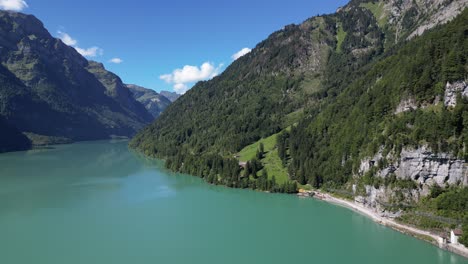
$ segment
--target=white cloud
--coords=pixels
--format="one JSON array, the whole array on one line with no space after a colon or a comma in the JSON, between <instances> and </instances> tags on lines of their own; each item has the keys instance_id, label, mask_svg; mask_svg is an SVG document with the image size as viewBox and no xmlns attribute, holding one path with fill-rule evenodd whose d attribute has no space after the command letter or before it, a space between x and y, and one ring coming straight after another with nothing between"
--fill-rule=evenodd
<instances>
[{"instance_id":1,"label":"white cloud","mask_svg":"<svg viewBox=\"0 0 468 264\"><path fill-rule=\"evenodd\" d=\"M75 46L78 43L77 40L73 39L70 35L61 31L58 31L59 38L67 45L71 46Z\"/></svg>"},{"instance_id":2,"label":"white cloud","mask_svg":"<svg viewBox=\"0 0 468 264\"><path fill-rule=\"evenodd\" d=\"M83 49L78 47L74 47L77 51L79 53L83 56L86 57L91 57L102 56L103 54L103 50L98 47L90 47L92 48Z\"/></svg>"},{"instance_id":3,"label":"white cloud","mask_svg":"<svg viewBox=\"0 0 468 264\"><path fill-rule=\"evenodd\" d=\"M186 84L179 83L181 84L175 84L174 87L174 91L179 94L183 94L190 89L188 87Z\"/></svg>"},{"instance_id":4,"label":"white cloud","mask_svg":"<svg viewBox=\"0 0 468 264\"><path fill-rule=\"evenodd\" d=\"M251 49L249 48L244 48L242 49L236 53L231 56L231 57L234 61L247 54L251 52Z\"/></svg>"},{"instance_id":5,"label":"white cloud","mask_svg":"<svg viewBox=\"0 0 468 264\"><path fill-rule=\"evenodd\" d=\"M27 3L23 0L0 0L0 9L7 10L18 11L22 11L23 9L28 7Z\"/></svg>"},{"instance_id":6,"label":"white cloud","mask_svg":"<svg viewBox=\"0 0 468 264\"><path fill-rule=\"evenodd\" d=\"M94 47L86 48L81 48L77 46L78 42L77 40L73 38L68 34L64 32L60 31L58 31L58 36L62 41L65 44L74 48L79 53L83 56L87 57L91 57L102 56L103 54L103 49L100 48L95 46Z\"/></svg>"},{"instance_id":7,"label":"white cloud","mask_svg":"<svg viewBox=\"0 0 468 264\"><path fill-rule=\"evenodd\" d=\"M124 61L120 58L112 58L109 62L116 64L120 64Z\"/></svg>"},{"instance_id":8,"label":"white cloud","mask_svg":"<svg viewBox=\"0 0 468 264\"><path fill-rule=\"evenodd\" d=\"M199 81L211 79L219 74L221 69L223 65L221 64L216 67L213 63L205 62L200 67L196 66L187 65L180 69L176 69L170 74L165 74L160 76L160 79L168 83L173 84L174 90L178 93L185 93L189 89L189 85Z\"/></svg>"}]
</instances>

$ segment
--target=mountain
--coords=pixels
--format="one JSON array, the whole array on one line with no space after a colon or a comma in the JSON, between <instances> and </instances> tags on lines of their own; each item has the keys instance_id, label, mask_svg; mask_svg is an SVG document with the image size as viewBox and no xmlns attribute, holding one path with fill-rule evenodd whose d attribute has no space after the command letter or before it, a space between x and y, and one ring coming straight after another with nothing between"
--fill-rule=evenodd
<instances>
[{"instance_id":1,"label":"mountain","mask_svg":"<svg viewBox=\"0 0 468 264\"><path fill-rule=\"evenodd\" d=\"M135 99L142 104L151 115L155 118L159 117L159 116L172 102L171 100L151 89L148 89L137 85L127 84L126 86L130 91Z\"/></svg>"},{"instance_id":2,"label":"mountain","mask_svg":"<svg viewBox=\"0 0 468 264\"><path fill-rule=\"evenodd\" d=\"M135 100L132 92L122 81L117 75L108 71L104 68L103 64L93 61L89 61L88 65L86 69L95 76L98 81L106 88L105 94L111 98L119 104L122 109L124 109L133 120L141 120L146 123L149 120L153 120L152 116L145 108L142 104Z\"/></svg>"},{"instance_id":3,"label":"mountain","mask_svg":"<svg viewBox=\"0 0 468 264\"><path fill-rule=\"evenodd\" d=\"M20 131L40 136L73 140L84 140L105 139L113 135L120 136L132 136L154 118L135 99L117 76L105 70L101 64L90 62L83 57L73 48L66 45L60 40L52 37L39 20L33 16L14 12L0 11L0 113L9 123Z\"/></svg>"},{"instance_id":4,"label":"mountain","mask_svg":"<svg viewBox=\"0 0 468 264\"><path fill-rule=\"evenodd\" d=\"M160 94L168 99L172 102L176 101L181 95L177 93L168 91L161 91Z\"/></svg>"},{"instance_id":5,"label":"mountain","mask_svg":"<svg viewBox=\"0 0 468 264\"><path fill-rule=\"evenodd\" d=\"M173 156L176 150L183 148L188 152L199 153L215 153L224 156L237 152L247 145L260 139L274 134L295 123L302 117L315 112L337 96L349 85L366 71L366 67L403 43L424 25L432 24L427 19L437 16L452 18L461 12L460 6L466 6L468 1L443 1L435 0L422 2L416 1L371 1L355 0L332 15L314 17L299 25L290 25L279 31L274 33L250 52L233 63L219 76L208 82L201 82L170 106L160 118L136 137L132 144L147 152L163 156Z\"/></svg>"},{"instance_id":6,"label":"mountain","mask_svg":"<svg viewBox=\"0 0 468 264\"><path fill-rule=\"evenodd\" d=\"M468 0L384 1L354 0L333 14L314 17L298 25L290 25L274 33L258 45L248 54L235 61L219 76L209 81L199 83L173 104L151 125L140 132L129 145L148 155L165 158L167 167L173 170L199 176L211 183L279 192L297 192L297 186L320 188L354 200L385 216L397 217L401 221L442 232L468 219L468 154L466 147L468 136L468 37Z\"/></svg>"}]
</instances>

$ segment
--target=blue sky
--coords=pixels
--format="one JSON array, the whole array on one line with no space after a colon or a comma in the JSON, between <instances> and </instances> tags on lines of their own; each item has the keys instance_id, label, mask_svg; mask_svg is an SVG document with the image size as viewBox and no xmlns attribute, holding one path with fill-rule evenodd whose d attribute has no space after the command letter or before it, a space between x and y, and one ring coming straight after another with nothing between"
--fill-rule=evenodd
<instances>
[{"instance_id":1,"label":"blue sky","mask_svg":"<svg viewBox=\"0 0 468 264\"><path fill-rule=\"evenodd\" d=\"M334 12L338 7L346 4L349 0L329 0L325 1L299 0L278 1L252 0L223 1L205 0L192 1L184 0L159 1L151 0L115 1L85 0L73 1L55 0L0 0L0 8L21 9L25 13L33 14L43 21L47 29L56 37L67 38L68 43L76 47L90 59L103 62L108 69L116 73L127 83L133 83L157 90L173 90L175 86L179 92L190 88L197 80L210 78L221 72L233 61L232 55L244 48L252 48L270 34L288 24L301 22L309 17L319 14ZM18 6L11 6L16 1Z\"/></svg>"}]
</instances>

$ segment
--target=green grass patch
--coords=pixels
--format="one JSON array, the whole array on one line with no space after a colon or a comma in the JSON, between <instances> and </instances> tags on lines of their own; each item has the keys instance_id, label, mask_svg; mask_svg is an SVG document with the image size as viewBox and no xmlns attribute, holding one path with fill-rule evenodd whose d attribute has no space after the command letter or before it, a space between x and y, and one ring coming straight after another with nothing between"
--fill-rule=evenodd
<instances>
[{"instance_id":1,"label":"green grass patch","mask_svg":"<svg viewBox=\"0 0 468 264\"><path fill-rule=\"evenodd\" d=\"M341 53L342 49L342 44L344 41L346 37L347 33L346 30L345 32L341 23L338 24L337 39L337 44L336 51Z\"/></svg>"},{"instance_id":2,"label":"green grass patch","mask_svg":"<svg viewBox=\"0 0 468 264\"><path fill-rule=\"evenodd\" d=\"M388 18L384 11L384 3L382 2L372 3L374 2L369 2L367 3L362 3L360 6L367 9L371 12L372 12L378 23L379 27L384 28L388 21Z\"/></svg>"},{"instance_id":3,"label":"green grass patch","mask_svg":"<svg viewBox=\"0 0 468 264\"><path fill-rule=\"evenodd\" d=\"M274 176L278 184L282 184L288 181L289 179L287 168L284 167L281 160L278 155L278 151L276 148L276 144L278 133L264 139L262 139L248 146L241 150L238 154L238 159L243 162L249 161L255 158L261 143L265 144L264 145L265 157L260 161L266 170L270 180ZM262 175L263 169L258 172L258 176ZM289 127L285 129L288 130L292 129Z\"/></svg>"},{"instance_id":4,"label":"green grass patch","mask_svg":"<svg viewBox=\"0 0 468 264\"><path fill-rule=\"evenodd\" d=\"M248 146L243 149L238 153L239 157L238 159L243 162L246 162L252 160L256 155L258 148L259 150L260 143L263 143L265 152L267 153L271 151L275 148L276 143L276 139L278 134L275 134L267 138L263 139L262 139Z\"/></svg>"},{"instance_id":5,"label":"green grass patch","mask_svg":"<svg viewBox=\"0 0 468 264\"><path fill-rule=\"evenodd\" d=\"M276 181L278 184L282 184L288 181L289 180L287 168L283 167L281 159L279 158L277 149L274 149L266 154L264 159L261 160L262 163L268 174L268 178L270 179L274 176ZM260 170L259 175L263 174Z\"/></svg>"},{"instance_id":6,"label":"green grass patch","mask_svg":"<svg viewBox=\"0 0 468 264\"><path fill-rule=\"evenodd\" d=\"M285 123L285 125L289 127L293 125L298 123L301 119L303 116L303 109L300 109L298 110L287 115L286 115L284 123Z\"/></svg>"}]
</instances>

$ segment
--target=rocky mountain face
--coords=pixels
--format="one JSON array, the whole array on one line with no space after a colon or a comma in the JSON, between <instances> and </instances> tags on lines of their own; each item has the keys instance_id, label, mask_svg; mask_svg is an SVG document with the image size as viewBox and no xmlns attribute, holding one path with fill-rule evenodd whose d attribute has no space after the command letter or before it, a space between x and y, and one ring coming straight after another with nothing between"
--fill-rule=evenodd
<instances>
[{"instance_id":1,"label":"rocky mountain face","mask_svg":"<svg viewBox=\"0 0 468 264\"><path fill-rule=\"evenodd\" d=\"M171 100L151 89L148 89L137 85L127 84L126 86L131 93L134 98L143 105L150 114L155 118L159 117L159 116L172 102Z\"/></svg>"},{"instance_id":2,"label":"rocky mountain face","mask_svg":"<svg viewBox=\"0 0 468 264\"><path fill-rule=\"evenodd\" d=\"M143 120L146 122L153 119L151 113L149 113L141 103L134 98L133 93L122 81L118 76L110 72L105 69L102 63L98 63L93 61L89 61L89 65L85 68L96 77L106 89L105 94L116 101L122 108L126 110L127 114L135 120Z\"/></svg>"},{"instance_id":3,"label":"rocky mountain face","mask_svg":"<svg viewBox=\"0 0 468 264\"><path fill-rule=\"evenodd\" d=\"M463 11L468 5L468 0L462 0L457 1L447 0L401 0L379 1L372 1L361 0L357 1L352 1L351 4L339 10L339 12L344 12L348 11L352 8L363 7L372 12L381 28L384 29L385 33L390 34L392 39L397 42L404 39L409 39L422 34L427 30L439 25L444 24L450 21Z\"/></svg>"},{"instance_id":4,"label":"rocky mountain face","mask_svg":"<svg viewBox=\"0 0 468 264\"><path fill-rule=\"evenodd\" d=\"M419 149L405 148L401 151L399 158L386 156L387 160L395 160L393 164L388 165L378 171L377 175L384 178L390 176L393 172L398 179L409 179L414 181L422 187L423 194L428 194L431 186L435 184L442 186L446 184L453 185L463 185L468 186L468 169L463 159L459 159L448 153L434 153L426 146L421 146ZM360 172L363 174L368 172L370 168L382 160L377 155L376 158L368 161L363 161Z\"/></svg>"},{"instance_id":5,"label":"rocky mountain face","mask_svg":"<svg viewBox=\"0 0 468 264\"><path fill-rule=\"evenodd\" d=\"M172 102L176 101L181 95L177 93L173 92L165 91L161 91L160 94L161 95L167 98L168 99Z\"/></svg>"},{"instance_id":6,"label":"rocky mountain face","mask_svg":"<svg viewBox=\"0 0 468 264\"><path fill-rule=\"evenodd\" d=\"M83 140L104 139L112 135L123 136L131 136L152 120L152 116L134 99L118 77L107 71L100 64L89 62L73 48L66 45L60 40L52 37L39 20L33 16L14 12L0 11L0 114L13 126L22 132L29 132L37 135L66 138L73 140Z\"/></svg>"},{"instance_id":7,"label":"rocky mountain face","mask_svg":"<svg viewBox=\"0 0 468 264\"><path fill-rule=\"evenodd\" d=\"M385 179L394 176L398 179L403 180L410 180L416 183L416 188L409 191L405 189L401 190L404 195L400 202L405 202L409 204L416 202L422 197L429 195L431 191L431 187L435 185L440 186L468 186L468 167L464 159L460 159L449 153L435 153L427 146L422 146L416 149L414 148L404 148L398 158L389 153L384 157L381 151L370 159L364 159L361 163L359 171L359 175L363 175L367 173L372 169L377 167L383 160L390 161L390 163L377 170L375 176ZM383 211L381 204L390 204L398 198L394 198L395 188L376 188L367 184L365 193L358 196L357 201L364 204L379 211Z\"/></svg>"}]
</instances>

